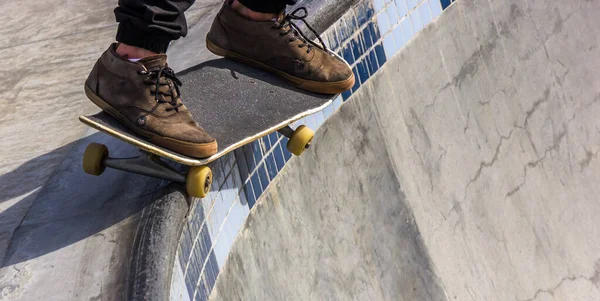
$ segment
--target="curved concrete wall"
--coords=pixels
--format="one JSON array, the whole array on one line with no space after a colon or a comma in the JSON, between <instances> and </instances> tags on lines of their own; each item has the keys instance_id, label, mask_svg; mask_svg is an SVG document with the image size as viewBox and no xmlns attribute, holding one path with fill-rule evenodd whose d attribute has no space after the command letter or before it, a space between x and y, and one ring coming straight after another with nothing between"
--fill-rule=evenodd
<instances>
[{"instance_id":1,"label":"curved concrete wall","mask_svg":"<svg viewBox=\"0 0 600 301\"><path fill-rule=\"evenodd\" d=\"M388 62L367 82L318 130L313 146L304 156L291 160L254 206L217 280L210 300L600 300L600 240L599 165L600 137L598 118L600 111L600 1L465 1L457 2Z\"/></svg>"}]
</instances>

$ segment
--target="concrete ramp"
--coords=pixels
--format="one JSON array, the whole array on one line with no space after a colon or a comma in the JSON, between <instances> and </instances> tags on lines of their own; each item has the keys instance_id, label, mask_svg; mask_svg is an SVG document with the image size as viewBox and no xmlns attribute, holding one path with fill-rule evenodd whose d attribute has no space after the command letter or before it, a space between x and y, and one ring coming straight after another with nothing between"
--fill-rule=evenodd
<instances>
[{"instance_id":1,"label":"concrete ramp","mask_svg":"<svg viewBox=\"0 0 600 301\"><path fill-rule=\"evenodd\" d=\"M301 157L291 160L252 210L218 278L210 300L600 300L600 210L599 193L600 165L597 155L600 150L600 18L600 1L460 1L455 3L388 62L341 107L318 131L313 148Z\"/></svg>"}]
</instances>

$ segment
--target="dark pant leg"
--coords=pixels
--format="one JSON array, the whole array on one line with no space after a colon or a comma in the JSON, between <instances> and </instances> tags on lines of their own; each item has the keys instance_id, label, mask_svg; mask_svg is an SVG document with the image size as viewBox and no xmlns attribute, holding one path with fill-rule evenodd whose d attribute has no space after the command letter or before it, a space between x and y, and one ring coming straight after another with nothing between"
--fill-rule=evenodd
<instances>
[{"instance_id":1,"label":"dark pant leg","mask_svg":"<svg viewBox=\"0 0 600 301\"><path fill-rule=\"evenodd\" d=\"M119 24L116 41L130 45L161 53L166 51L171 41L187 35L187 23L183 12L193 4L195 0L119 0L119 6L114 10L116 19Z\"/></svg>"},{"instance_id":2,"label":"dark pant leg","mask_svg":"<svg viewBox=\"0 0 600 301\"><path fill-rule=\"evenodd\" d=\"M287 5L294 5L298 0L237 0L245 6L254 11L265 13L278 13L284 10Z\"/></svg>"}]
</instances>

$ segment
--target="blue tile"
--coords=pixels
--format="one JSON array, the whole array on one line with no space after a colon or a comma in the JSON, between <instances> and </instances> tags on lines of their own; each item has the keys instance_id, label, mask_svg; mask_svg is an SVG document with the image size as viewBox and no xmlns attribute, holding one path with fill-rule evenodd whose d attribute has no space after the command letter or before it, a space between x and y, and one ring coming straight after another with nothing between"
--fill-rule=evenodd
<instances>
[{"instance_id":1,"label":"blue tile","mask_svg":"<svg viewBox=\"0 0 600 301\"><path fill-rule=\"evenodd\" d=\"M384 38L383 45L384 51L387 58L391 58L395 53L397 49L392 35L388 35Z\"/></svg>"},{"instance_id":2,"label":"blue tile","mask_svg":"<svg viewBox=\"0 0 600 301\"><path fill-rule=\"evenodd\" d=\"M419 12L423 26L425 26L430 23L432 19L431 14L428 3L426 2L424 2L419 8Z\"/></svg>"},{"instance_id":3,"label":"blue tile","mask_svg":"<svg viewBox=\"0 0 600 301\"><path fill-rule=\"evenodd\" d=\"M251 208L254 206L254 205L256 201L256 198L253 191L253 186L251 181L249 181L244 187L245 194L247 203L250 209Z\"/></svg>"},{"instance_id":4,"label":"blue tile","mask_svg":"<svg viewBox=\"0 0 600 301\"><path fill-rule=\"evenodd\" d=\"M429 0L429 3L432 15L432 19L434 19L440 15L442 11L442 6L441 8L440 0Z\"/></svg>"},{"instance_id":5,"label":"blue tile","mask_svg":"<svg viewBox=\"0 0 600 301\"><path fill-rule=\"evenodd\" d=\"M441 3L442 9L446 9L451 3L451 0L441 0Z\"/></svg>"},{"instance_id":6,"label":"blue tile","mask_svg":"<svg viewBox=\"0 0 600 301\"><path fill-rule=\"evenodd\" d=\"M256 164L254 160L253 150L252 149L251 145L246 145L242 147L246 161L247 167L248 172L251 173L255 168Z\"/></svg>"},{"instance_id":7,"label":"blue tile","mask_svg":"<svg viewBox=\"0 0 600 301\"><path fill-rule=\"evenodd\" d=\"M285 165L285 159L283 153L282 146L283 145L279 144L277 145L276 145L273 151L273 153L276 165L278 170L281 171L282 169Z\"/></svg>"},{"instance_id":8,"label":"blue tile","mask_svg":"<svg viewBox=\"0 0 600 301\"><path fill-rule=\"evenodd\" d=\"M404 39L404 43L406 44L414 36L414 32L410 18L405 18L401 24L402 30L402 35Z\"/></svg>"},{"instance_id":9,"label":"blue tile","mask_svg":"<svg viewBox=\"0 0 600 301\"><path fill-rule=\"evenodd\" d=\"M352 11L347 11L349 12L342 17L345 19L345 20L347 28L350 32L351 34L355 32L356 32L357 28L358 28L358 24L354 15L354 12Z\"/></svg>"},{"instance_id":10,"label":"blue tile","mask_svg":"<svg viewBox=\"0 0 600 301\"><path fill-rule=\"evenodd\" d=\"M193 263L190 264L190 268L194 267L193 268L194 272L194 277L199 277L200 274L198 270L202 265L204 261L205 257L206 256L202 256L204 251L200 244L197 244L195 248L194 249L193 259Z\"/></svg>"},{"instance_id":11,"label":"blue tile","mask_svg":"<svg viewBox=\"0 0 600 301\"><path fill-rule=\"evenodd\" d=\"M381 37L380 30L378 29L376 24L371 22L367 27L372 37L373 43L376 43Z\"/></svg>"},{"instance_id":12,"label":"blue tile","mask_svg":"<svg viewBox=\"0 0 600 301\"><path fill-rule=\"evenodd\" d=\"M273 179L277 176L278 172L273 153L271 153L265 158L265 162L269 177L271 178L269 179Z\"/></svg>"},{"instance_id":13,"label":"blue tile","mask_svg":"<svg viewBox=\"0 0 600 301\"><path fill-rule=\"evenodd\" d=\"M222 158L222 164L224 168L225 173L226 177L231 171L231 169L235 162L235 157L233 153L229 153Z\"/></svg>"},{"instance_id":14,"label":"blue tile","mask_svg":"<svg viewBox=\"0 0 600 301\"><path fill-rule=\"evenodd\" d=\"M375 14L375 10L371 1L362 1L363 6L364 4L364 9L366 12L366 16L369 21Z\"/></svg>"},{"instance_id":15,"label":"blue tile","mask_svg":"<svg viewBox=\"0 0 600 301\"><path fill-rule=\"evenodd\" d=\"M360 35L364 42L365 49L370 49L374 43L372 34L368 27L369 26L365 27Z\"/></svg>"},{"instance_id":16,"label":"blue tile","mask_svg":"<svg viewBox=\"0 0 600 301\"><path fill-rule=\"evenodd\" d=\"M265 136L261 138L261 140L264 145L265 149L264 148L263 153L267 153L271 148L271 144L269 139L268 136Z\"/></svg>"},{"instance_id":17,"label":"blue tile","mask_svg":"<svg viewBox=\"0 0 600 301\"><path fill-rule=\"evenodd\" d=\"M181 246L181 255L184 259L184 264L188 264L188 261L191 254L191 247L192 245L190 232L184 231Z\"/></svg>"},{"instance_id":18,"label":"blue tile","mask_svg":"<svg viewBox=\"0 0 600 301\"><path fill-rule=\"evenodd\" d=\"M369 72L366 60L366 58L364 58L356 65L359 76L359 80L360 78L361 85L365 83L368 80L369 76Z\"/></svg>"},{"instance_id":19,"label":"blue tile","mask_svg":"<svg viewBox=\"0 0 600 301\"><path fill-rule=\"evenodd\" d=\"M204 277L202 277L196 291L195 299L192 300L195 301L207 301L210 294L206 290L205 280Z\"/></svg>"},{"instance_id":20,"label":"blue tile","mask_svg":"<svg viewBox=\"0 0 600 301\"><path fill-rule=\"evenodd\" d=\"M222 184L224 180L224 176L222 167L220 163L220 160L216 160L218 161L213 162L211 168L213 176L213 183L216 187L218 191L220 189L220 185Z\"/></svg>"},{"instance_id":21,"label":"blue tile","mask_svg":"<svg viewBox=\"0 0 600 301\"><path fill-rule=\"evenodd\" d=\"M251 143L251 144L253 156L256 163L257 164L259 164L261 162L262 158L262 152L260 144L258 141L255 141Z\"/></svg>"},{"instance_id":22,"label":"blue tile","mask_svg":"<svg viewBox=\"0 0 600 301\"><path fill-rule=\"evenodd\" d=\"M198 220L196 216L194 215L192 215L191 219L188 220L188 226L190 230L191 233L198 233L200 230L201 220L200 222L196 221Z\"/></svg>"},{"instance_id":23,"label":"blue tile","mask_svg":"<svg viewBox=\"0 0 600 301\"><path fill-rule=\"evenodd\" d=\"M418 0L406 0L407 6L408 6L408 10L410 11L416 7L418 3Z\"/></svg>"},{"instance_id":24,"label":"blue tile","mask_svg":"<svg viewBox=\"0 0 600 301\"><path fill-rule=\"evenodd\" d=\"M345 91L341 93L342 97L342 98L344 101L348 99L352 94L352 90L347 90L349 91ZM357 83L359 80L360 79L356 79Z\"/></svg>"},{"instance_id":25,"label":"blue tile","mask_svg":"<svg viewBox=\"0 0 600 301\"><path fill-rule=\"evenodd\" d=\"M261 186L263 191L267 188L270 181L266 171L265 165L264 164L260 164L257 170L258 174L260 178L260 182L262 186Z\"/></svg>"},{"instance_id":26,"label":"blue tile","mask_svg":"<svg viewBox=\"0 0 600 301\"><path fill-rule=\"evenodd\" d=\"M391 2L387 7L386 10L390 24L391 29L392 28L398 23L399 19L399 18L396 6L395 7L395 2Z\"/></svg>"},{"instance_id":27,"label":"blue tile","mask_svg":"<svg viewBox=\"0 0 600 301\"><path fill-rule=\"evenodd\" d=\"M390 25L387 13L384 11L377 16L377 24L379 28L381 34L383 35L390 29Z\"/></svg>"},{"instance_id":28,"label":"blue tile","mask_svg":"<svg viewBox=\"0 0 600 301\"><path fill-rule=\"evenodd\" d=\"M279 139L277 135L278 132L274 132L268 135L268 136L271 143L272 147L276 145L277 144Z\"/></svg>"},{"instance_id":29,"label":"blue tile","mask_svg":"<svg viewBox=\"0 0 600 301\"><path fill-rule=\"evenodd\" d=\"M375 51L377 58L378 64L380 67L384 65L386 62L387 61L383 46L381 45L383 44L379 44L375 46Z\"/></svg>"},{"instance_id":30,"label":"blue tile","mask_svg":"<svg viewBox=\"0 0 600 301\"><path fill-rule=\"evenodd\" d=\"M190 274L186 275L185 280L186 287L191 301L192 299L193 301L193 296L196 286L196 282L190 278Z\"/></svg>"},{"instance_id":31,"label":"blue tile","mask_svg":"<svg viewBox=\"0 0 600 301\"><path fill-rule=\"evenodd\" d=\"M407 15L408 11L407 6L405 0L395 0L396 7L398 16L400 17L400 19Z\"/></svg>"},{"instance_id":32,"label":"blue tile","mask_svg":"<svg viewBox=\"0 0 600 301\"><path fill-rule=\"evenodd\" d=\"M234 202L236 198L238 190L233 185L233 179L230 175L226 181L225 184L226 184L222 191L223 200L224 200L226 204L230 204Z\"/></svg>"},{"instance_id":33,"label":"blue tile","mask_svg":"<svg viewBox=\"0 0 600 301\"><path fill-rule=\"evenodd\" d=\"M198 270L196 265L190 265L188 269L188 273L185 280L186 281L186 285L192 294L195 290L197 282L200 276L200 274Z\"/></svg>"},{"instance_id":34,"label":"blue tile","mask_svg":"<svg viewBox=\"0 0 600 301\"><path fill-rule=\"evenodd\" d=\"M208 229L209 228L205 226L203 229L202 233L199 238L199 240L197 243L197 247L199 250L199 260L197 264L203 264L207 257L212 247L212 243Z\"/></svg>"},{"instance_id":35,"label":"blue tile","mask_svg":"<svg viewBox=\"0 0 600 301\"><path fill-rule=\"evenodd\" d=\"M373 6L376 13L381 11L384 7L385 5L384 0L373 0Z\"/></svg>"},{"instance_id":36,"label":"blue tile","mask_svg":"<svg viewBox=\"0 0 600 301\"><path fill-rule=\"evenodd\" d=\"M323 115L324 115L326 119L330 117L333 113L334 112L334 108L333 103L329 105L323 110Z\"/></svg>"},{"instance_id":37,"label":"blue tile","mask_svg":"<svg viewBox=\"0 0 600 301\"><path fill-rule=\"evenodd\" d=\"M334 27L333 30L329 30L327 34L329 38L328 37L329 43L329 47L332 49L337 49L340 45L337 33Z\"/></svg>"},{"instance_id":38,"label":"blue tile","mask_svg":"<svg viewBox=\"0 0 600 301\"><path fill-rule=\"evenodd\" d=\"M335 100L334 98L333 105L334 109L338 109L343 103L343 97L338 96Z\"/></svg>"},{"instance_id":39,"label":"blue tile","mask_svg":"<svg viewBox=\"0 0 600 301\"><path fill-rule=\"evenodd\" d=\"M354 10L355 10L356 17L358 24L358 26L361 26L371 19L374 14L374 10L370 1L362 1L361 3L357 4L357 5Z\"/></svg>"},{"instance_id":40,"label":"blue tile","mask_svg":"<svg viewBox=\"0 0 600 301\"><path fill-rule=\"evenodd\" d=\"M239 166L240 165L236 164L233 169L232 176L234 183L234 187L239 190L240 188L241 190L242 185L239 168Z\"/></svg>"},{"instance_id":41,"label":"blue tile","mask_svg":"<svg viewBox=\"0 0 600 301\"><path fill-rule=\"evenodd\" d=\"M257 199L261 196L263 191L262 188L259 177L258 172L255 172L251 178L252 186L255 198Z\"/></svg>"},{"instance_id":42,"label":"blue tile","mask_svg":"<svg viewBox=\"0 0 600 301\"><path fill-rule=\"evenodd\" d=\"M393 30L393 35L396 47L397 50L401 49L405 44L406 42L403 36L402 31L402 23Z\"/></svg>"},{"instance_id":43,"label":"blue tile","mask_svg":"<svg viewBox=\"0 0 600 301\"><path fill-rule=\"evenodd\" d=\"M315 115L310 115L306 117L303 122L304 122L305 125L311 129L316 130L317 128L316 120L315 119Z\"/></svg>"},{"instance_id":44,"label":"blue tile","mask_svg":"<svg viewBox=\"0 0 600 301\"><path fill-rule=\"evenodd\" d=\"M346 44L342 49L341 54L341 56L345 59L348 64L352 65L355 61L354 57L352 53L352 49L350 44Z\"/></svg>"},{"instance_id":45,"label":"blue tile","mask_svg":"<svg viewBox=\"0 0 600 301\"><path fill-rule=\"evenodd\" d=\"M365 57L368 70L370 75L374 75L378 69L376 57L374 51L372 51Z\"/></svg>"},{"instance_id":46,"label":"blue tile","mask_svg":"<svg viewBox=\"0 0 600 301\"><path fill-rule=\"evenodd\" d=\"M187 259L184 255L180 244L180 246L177 251L177 255L179 263L180 268L183 270L185 270L186 262L187 264Z\"/></svg>"},{"instance_id":47,"label":"blue tile","mask_svg":"<svg viewBox=\"0 0 600 301\"><path fill-rule=\"evenodd\" d=\"M338 22L338 26L336 26L336 28L338 31L338 36L340 39L339 43L342 44L351 36L352 32L349 31L345 21L346 20L342 19Z\"/></svg>"},{"instance_id":48,"label":"blue tile","mask_svg":"<svg viewBox=\"0 0 600 301\"><path fill-rule=\"evenodd\" d=\"M414 29L415 32L419 32L423 27L423 24L419 15L419 12L416 10L410 14L410 18L412 22Z\"/></svg>"},{"instance_id":49,"label":"blue tile","mask_svg":"<svg viewBox=\"0 0 600 301\"><path fill-rule=\"evenodd\" d=\"M206 286L211 292L214 285L219 272L219 269L214 251L211 251L207 264L206 264L204 273L206 282Z\"/></svg>"},{"instance_id":50,"label":"blue tile","mask_svg":"<svg viewBox=\"0 0 600 301\"><path fill-rule=\"evenodd\" d=\"M352 93L356 92L360 86L361 82L360 77L359 75L357 66L356 65L353 69L353 71L355 78L355 83L352 89Z\"/></svg>"},{"instance_id":51,"label":"blue tile","mask_svg":"<svg viewBox=\"0 0 600 301\"><path fill-rule=\"evenodd\" d=\"M351 46L354 57L354 58L358 59L364 52L363 46L361 42L355 38L351 40L350 41L350 46Z\"/></svg>"},{"instance_id":52,"label":"blue tile","mask_svg":"<svg viewBox=\"0 0 600 301\"><path fill-rule=\"evenodd\" d=\"M286 136L282 141L282 147L284 158L286 162L290 160L292 156L292 154L288 151L286 146L289 140Z\"/></svg>"},{"instance_id":53,"label":"blue tile","mask_svg":"<svg viewBox=\"0 0 600 301\"><path fill-rule=\"evenodd\" d=\"M317 128L318 128L322 125L325 120L325 117L323 111L321 111L314 114L316 122Z\"/></svg>"},{"instance_id":54,"label":"blue tile","mask_svg":"<svg viewBox=\"0 0 600 301\"><path fill-rule=\"evenodd\" d=\"M239 200L242 205L249 205L248 202L247 193L246 189L241 189L239 192Z\"/></svg>"},{"instance_id":55,"label":"blue tile","mask_svg":"<svg viewBox=\"0 0 600 301\"><path fill-rule=\"evenodd\" d=\"M246 160L246 158L242 149L243 148L239 148L233 151L236 158L238 168L242 181L246 178L249 172L248 171L248 166Z\"/></svg>"}]
</instances>

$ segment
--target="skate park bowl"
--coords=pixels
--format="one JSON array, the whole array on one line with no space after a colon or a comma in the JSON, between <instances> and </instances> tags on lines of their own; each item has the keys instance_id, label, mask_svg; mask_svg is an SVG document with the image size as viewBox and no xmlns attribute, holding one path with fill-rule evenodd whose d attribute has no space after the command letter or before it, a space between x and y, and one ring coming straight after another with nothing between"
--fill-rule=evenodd
<instances>
[{"instance_id":1,"label":"skate park bowl","mask_svg":"<svg viewBox=\"0 0 600 301\"><path fill-rule=\"evenodd\" d=\"M0 208L0 300L586 300L600 300L600 206L599 197L600 105L600 1L428 0L367 0L342 2L308 1L327 46L344 57L351 65L357 79L356 87L340 96L329 108L298 123L317 129L312 146L301 157L292 157L285 149L286 139L274 133L212 164L214 181L211 193L204 199L187 198L178 185L117 171L94 177L84 175L78 163L88 142L106 143L117 156L129 156L138 150L71 122L81 113L95 112L79 88L64 88L78 106L61 103L67 109L38 122L52 130L56 145L19 127L17 113L26 109L2 103L7 109L0 115L3 155ZM95 38L61 33L59 27L46 30L57 35L56 41L38 39L33 42L3 34L19 46L5 48L3 56L13 55L17 71L1 101L27 99L46 101L34 87L49 70L44 64L31 70L17 62L36 57L25 50L33 46L47 50L57 43L98 43L75 51L82 59L67 64L58 56L50 61L52 67L74 64L68 75L79 85L117 28L108 21L87 20L95 24ZM178 71L213 57L198 50L220 2L200 0L189 14L190 36L174 42L168 53L171 65ZM96 16L109 19L111 3L104 3ZM15 135L21 133L30 139L26 144ZM57 102L55 93L45 104Z\"/></svg>"}]
</instances>

